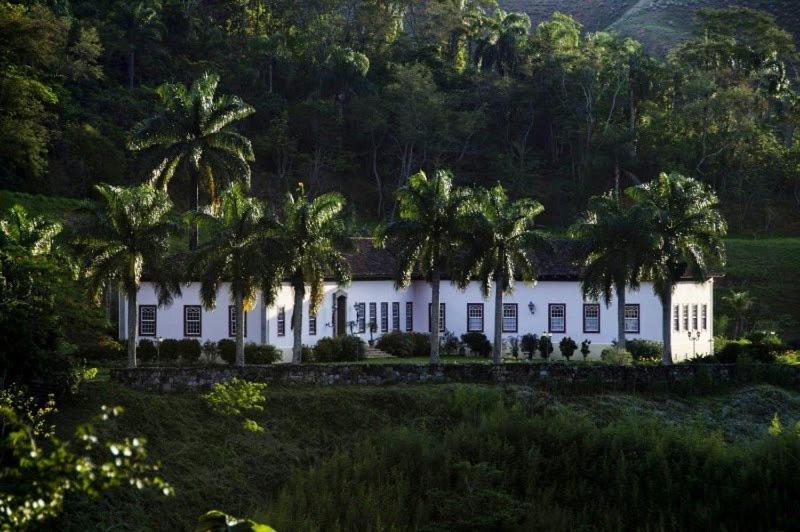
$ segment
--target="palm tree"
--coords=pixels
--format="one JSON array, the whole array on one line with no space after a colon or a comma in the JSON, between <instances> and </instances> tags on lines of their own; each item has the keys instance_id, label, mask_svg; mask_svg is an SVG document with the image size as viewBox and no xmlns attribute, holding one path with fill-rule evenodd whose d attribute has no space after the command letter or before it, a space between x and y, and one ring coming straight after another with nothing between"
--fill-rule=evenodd
<instances>
[{"instance_id":1,"label":"palm tree","mask_svg":"<svg viewBox=\"0 0 800 532\"><path fill-rule=\"evenodd\" d=\"M469 195L464 191L452 188L452 176L449 171L438 170L430 180L423 171L409 177L407 185L396 191L398 218L379 228L374 239L378 246L391 248L397 258L397 269L394 282L397 288L404 288L410 284L413 273L417 270L424 276L431 286L431 302L429 320L431 332L430 339L431 351L430 364L439 364L439 327L440 285L442 274L453 272L454 258L460 254L459 244L462 240L465 218L467 212Z\"/></svg>"},{"instance_id":2,"label":"palm tree","mask_svg":"<svg viewBox=\"0 0 800 532\"><path fill-rule=\"evenodd\" d=\"M135 65L136 53L142 50L147 45L148 41L155 41L159 40L164 29L156 11L153 7L142 1L136 2L120 1L114 7L114 14L113 19L119 35L119 39L123 44L127 57L127 64L129 89L133 91L135 78Z\"/></svg>"},{"instance_id":3,"label":"palm tree","mask_svg":"<svg viewBox=\"0 0 800 532\"><path fill-rule=\"evenodd\" d=\"M252 309L255 303L258 289L262 292L266 305L272 304L280 281L280 269L273 259L280 254L277 222L268 212L266 206L254 198L248 197L240 183L233 183L221 195L218 203L197 212L190 212L187 217L192 221L208 229L209 238L200 245L192 257L189 269L201 282L200 295L205 308L214 308L220 284L229 280L231 288L231 299L234 306L235 318L236 364L244 367L244 311Z\"/></svg>"},{"instance_id":4,"label":"palm tree","mask_svg":"<svg viewBox=\"0 0 800 532\"><path fill-rule=\"evenodd\" d=\"M512 291L517 275L525 282L536 281L536 271L531 251L548 247L546 236L534 228L534 220L544 209L540 202L527 198L510 203L505 190L500 184L489 190L484 190L476 193L475 210L468 225L473 232L472 245L464 262L466 266L463 275L459 275L461 285L465 286L471 279L476 277L481 280L484 297L488 297L494 279L495 303L493 361L496 365L501 363L503 293Z\"/></svg>"},{"instance_id":5,"label":"palm tree","mask_svg":"<svg viewBox=\"0 0 800 532\"><path fill-rule=\"evenodd\" d=\"M325 277L330 274L338 284L348 284L350 280L350 269L348 261L342 251L348 243L341 215L345 202L344 197L337 193L327 193L312 199L308 197L302 184L300 184L295 195L288 193L283 206L282 237L285 241L281 260L283 270L288 277L294 293L294 303L292 319L293 337L293 363L301 363L302 342L303 306L307 285L310 293L309 314L316 314L323 297Z\"/></svg>"},{"instance_id":6,"label":"palm tree","mask_svg":"<svg viewBox=\"0 0 800 532\"><path fill-rule=\"evenodd\" d=\"M100 184L95 187L102 199L102 208L95 212L94 223L78 237L78 245L84 249L87 262L84 274L88 280L91 294L96 298L109 286L122 284L127 300L127 337L128 367L137 367L136 352L137 294L145 266L152 271L159 293L159 303L169 302L171 293L180 291L177 285L162 266L168 250L170 237L177 228L177 224L172 217L173 206L166 192L154 188L148 184L129 188Z\"/></svg>"},{"instance_id":7,"label":"palm tree","mask_svg":"<svg viewBox=\"0 0 800 532\"><path fill-rule=\"evenodd\" d=\"M530 18L524 13L507 12L498 8L489 16L480 17L477 21L476 32L478 36L473 57L474 64L482 70L486 71L494 69L503 77L509 71L513 72L517 69L521 44L527 36L531 26Z\"/></svg>"},{"instance_id":8,"label":"palm tree","mask_svg":"<svg viewBox=\"0 0 800 532\"><path fill-rule=\"evenodd\" d=\"M639 288L644 259L649 250L649 236L646 230L647 222L646 210L633 206L625 206L613 193L607 195L591 197L587 214L570 229L571 236L579 240L583 247L582 278L581 286L583 297L598 300L602 297L606 305L610 304L613 293L617 298L617 314L618 326L617 345L624 350L626 342L624 321L625 315L626 287Z\"/></svg>"},{"instance_id":9,"label":"palm tree","mask_svg":"<svg viewBox=\"0 0 800 532\"><path fill-rule=\"evenodd\" d=\"M734 334L737 339L744 333L745 325L745 321L748 313L752 308L754 304L754 300L747 291L739 291L731 290L728 296L722 296L722 300L728 304L735 315L735 329Z\"/></svg>"},{"instance_id":10,"label":"palm tree","mask_svg":"<svg viewBox=\"0 0 800 532\"><path fill-rule=\"evenodd\" d=\"M648 183L627 189L625 193L647 211L647 230L651 233L652 249L645 257L645 276L653 282L655 292L662 304L662 334L664 346L663 361L665 365L672 363L670 318L674 285L685 277L706 281L714 268L724 266L725 257L723 238L727 231L727 225L719 211L719 202L715 193L703 183L677 173L661 173L658 178Z\"/></svg>"},{"instance_id":11,"label":"palm tree","mask_svg":"<svg viewBox=\"0 0 800 532\"><path fill-rule=\"evenodd\" d=\"M182 171L190 181L193 194L191 201L192 210L199 211L201 183L209 193L213 203L216 198L216 190L223 184L239 180L249 185L251 171L248 162L255 160L250 140L234 131L231 125L253 113L254 109L245 103L238 97L229 95L215 96L219 78L216 74L205 73L187 89L183 84L164 84L157 91L164 108L160 113L138 124L132 131L128 148L132 150L142 150L153 147L159 147L160 162L152 172L151 182L156 186L166 188L177 171ZM195 250L198 240L197 226L193 226L190 235L190 247Z\"/></svg>"}]
</instances>

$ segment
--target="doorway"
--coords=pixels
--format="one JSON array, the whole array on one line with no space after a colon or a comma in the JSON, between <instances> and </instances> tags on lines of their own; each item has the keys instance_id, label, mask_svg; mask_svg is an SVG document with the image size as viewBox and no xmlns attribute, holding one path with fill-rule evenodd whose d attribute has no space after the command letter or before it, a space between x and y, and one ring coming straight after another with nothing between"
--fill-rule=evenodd
<instances>
[{"instance_id":1,"label":"doorway","mask_svg":"<svg viewBox=\"0 0 800 532\"><path fill-rule=\"evenodd\" d=\"M337 295L335 303L336 312L335 317L335 336L342 336L347 334L347 320L346 316L347 304L347 295Z\"/></svg>"}]
</instances>

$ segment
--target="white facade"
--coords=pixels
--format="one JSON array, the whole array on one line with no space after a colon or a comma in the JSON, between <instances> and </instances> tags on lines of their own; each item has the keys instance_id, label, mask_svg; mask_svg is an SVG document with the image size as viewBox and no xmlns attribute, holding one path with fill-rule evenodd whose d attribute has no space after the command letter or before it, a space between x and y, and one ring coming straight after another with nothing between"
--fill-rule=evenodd
<instances>
[{"instance_id":1,"label":"white facade","mask_svg":"<svg viewBox=\"0 0 800 532\"><path fill-rule=\"evenodd\" d=\"M558 342L565 336L571 336L578 344L585 339L591 340L592 357L596 357L617 337L617 312L615 299L608 308L602 301L597 309L584 307L595 302L583 301L579 281L541 281L534 284L517 283L513 292L504 296L504 304L508 304L505 338L531 333L539 335L550 332L555 345L554 358L559 358ZM356 322L353 332L365 340L370 338L369 328L371 305L374 304L375 318L378 328L375 338L399 326L399 330L407 332L409 321L414 332L429 332L428 311L431 287L423 281L415 281L405 290L395 290L391 280L356 280L346 287L326 282L324 299L316 316L316 335L309 322L307 298L303 310L303 344L313 346L319 338L335 335L338 321L340 331L351 333L350 322ZM194 337L201 341L233 338L234 327L229 322L229 308L232 304L227 283L220 288L215 309L200 308L199 283L188 283L170 307L158 307L156 293L151 283L143 283L138 294L138 338L175 338ZM673 358L679 360L713 352L713 279L706 282L681 282L676 286L670 311ZM468 307L472 310L471 325L492 340L494 328L494 298L483 299L478 282L473 282L463 291L451 284L442 282L440 300L444 305L444 328L460 337L468 328ZM291 327L293 291L286 283L279 291L275 304L266 309L259 294L255 308L246 314L246 342L271 344L284 350L284 360L289 360L293 337ZM649 284L644 284L638 292L629 290L626 296L629 313L627 338L662 341L662 307ZM126 338L126 304L120 299L120 338ZM360 330L356 307L362 303L365 312L364 329ZM516 309L516 331L513 327L514 305ZM596 316L599 317L599 332L596 332ZM143 308L147 323L141 323Z\"/></svg>"}]
</instances>

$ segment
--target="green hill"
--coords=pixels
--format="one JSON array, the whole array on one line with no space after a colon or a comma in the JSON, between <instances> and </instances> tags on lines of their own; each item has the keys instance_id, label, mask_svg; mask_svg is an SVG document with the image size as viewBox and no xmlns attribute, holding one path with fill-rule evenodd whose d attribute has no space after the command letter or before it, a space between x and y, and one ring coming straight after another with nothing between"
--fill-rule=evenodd
<instances>
[{"instance_id":1,"label":"green hill","mask_svg":"<svg viewBox=\"0 0 800 532\"><path fill-rule=\"evenodd\" d=\"M549 17L554 10L572 15L590 31L612 29L641 41L651 50L663 53L676 43L688 36L693 23L693 12L699 8L719 8L731 6L749 7L773 14L784 28L795 35L800 35L800 10L796 0L741 0L734 2L722 0L532 0L501 0L500 3L505 9L528 12L534 25Z\"/></svg>"}]
</instances>

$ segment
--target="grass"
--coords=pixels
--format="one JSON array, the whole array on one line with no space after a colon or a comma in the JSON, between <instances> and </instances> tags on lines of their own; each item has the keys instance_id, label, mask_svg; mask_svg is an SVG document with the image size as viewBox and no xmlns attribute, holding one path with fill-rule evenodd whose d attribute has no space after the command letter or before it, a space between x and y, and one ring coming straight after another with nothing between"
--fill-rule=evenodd
<instances>
[{"instance_id":1,"label":"grass","mask_svg":"<svg viewBox=\"0 0 800 532\"><path fill-rule=\"evenodd\" d=\"M55 221L69 221L75 214L80 209L91 204L87 201L57 196L33 195L25 193L0 190L0 212L3 212L15 205L22 205L31 215L43 216Z\"/></svg>"},{"instance_id":2,"label":"grass","mask_svg":"<svg viewBox=\"0 0 800 532\"><path fill-rule=\"evenodd\" d=\"M724 445L746 445L764 436L776 411L786 426L800 420L800 394L769 386L754 386L705 397L611 394L584 396L554 396L522 387L493 387L477 385L430 385L386 387L269 387L265 411L251 416L266 429L263 433L246 432L239 421L212 413L196 393L160 394L133 391L109 382L93 382L71 403L63 406L56 423L63 433L98 412L101 404L124 406L125 414L110 427L109 435L145 435L150 457L161 462L163 475L177 489L175 498L166 499L147 492L115 489L96 500L80 498L68 499L64 515L52 527L60 530L115 529L139 530L190 529L198 515L214 507L235 515L255 517L282 525L282 530L297 529L287 525L285 516L298 509L280 498L287 488L312 481L320 465L358 457L363 443L389 431L399 431L413 438L448 432L461 423L468 432L486 408L482 401L504 401L537 423L546 423L550 416L568 413L575 421L582 419L599 430L623 419L650 419L655 425L694 429L705 438L718 438ZM323 489L313 496L326 500L335 495ZM466 394L472 398L467 406L459 400ZM471 440L479 451L480 439ZM412 452L405 459L417 460Z\"/></svg>"}]
</instances>

